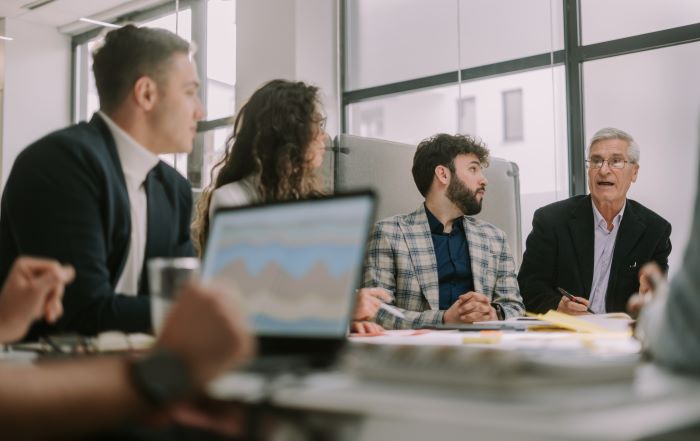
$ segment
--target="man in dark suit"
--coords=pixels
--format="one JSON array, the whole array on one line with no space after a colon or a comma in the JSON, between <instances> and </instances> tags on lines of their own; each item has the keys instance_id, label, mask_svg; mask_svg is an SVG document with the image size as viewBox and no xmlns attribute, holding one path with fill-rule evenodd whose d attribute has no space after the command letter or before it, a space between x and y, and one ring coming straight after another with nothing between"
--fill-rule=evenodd
<instances>
[{"instance_id":1,"label":"man in dark suit","mask_svg":"<svg viewBox=\"0 0 700 441\"><path fill-rule=\"evenodd\" d=\"M37 323L30 332L30 337L53 331L74 331L89 335L108 330L145 333L151 329L150 310L145 265L150 257L193 256L189 228L192 200L190 184L178 172L158 159L158 154L190 152L197 122L204 114L197 94L199 81L190 57L189 43L164 30L127 26L107 34L103 46L95 51L93 68L101 107L88 124L84 122L50 134L30 145L16 159L3 193L0 220L0 281L5 279L15 259L20 255L46 256L73 266L77 275L74 283L66 288L63 317L54 324Z\"/></svg>"},{"instance_id":2,"label":"man in dark suit","mask_svg":"<svg viewBox=\"0 0 700 441\"><path fill-rule=\"evenodd\" d=\"M634 292L650 290L647 279L638 277L640 268L646 262L656 262L665 273L668 268L667 260L671 250L670 236L671 226L666 220L637 202L627 199L627 192L632 183L636 181L639 168L639 148L630 135L618 129L604 128L595 134L589 146L587 164L590 195L573 197L541 208L535 212L532 231L528 237L518 280L522 296L527 310L533 312L545 312L552 309L571 314L585 314L588 308L597 313L625 311L627 301ZM578 297L576 302L560 295L556 288L562 288Z\"/></svg>"}]
</instances>

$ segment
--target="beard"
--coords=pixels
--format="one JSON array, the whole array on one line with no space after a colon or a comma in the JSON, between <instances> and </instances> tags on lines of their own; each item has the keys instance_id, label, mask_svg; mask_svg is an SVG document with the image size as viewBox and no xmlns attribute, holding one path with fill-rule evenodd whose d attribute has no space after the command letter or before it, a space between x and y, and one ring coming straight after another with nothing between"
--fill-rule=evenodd
<instances>
[{"instance_id":1,"label":"beard","mask_svg":"<svg viewBox=\"0 0 700 441\"><path fill-rule=\"evenodd\" d=\"M477 199L477 191L473 191L467 188L462 181L455 176L453 176L447 188L446 195L448 199L458 207L463 214L469 216L478 214L481 211L483 198L482 200ZM482 186L479 190L483 189Z\"/></svg>"}]
</instances>

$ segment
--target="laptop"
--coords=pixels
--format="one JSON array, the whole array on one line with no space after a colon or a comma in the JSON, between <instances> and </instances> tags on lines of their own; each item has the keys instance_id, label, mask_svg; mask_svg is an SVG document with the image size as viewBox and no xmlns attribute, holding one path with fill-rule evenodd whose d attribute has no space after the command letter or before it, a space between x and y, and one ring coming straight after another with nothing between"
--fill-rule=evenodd
<instances>
[{"instance_id":1,"label":"laptop","mask_svg":"<svg viewBox=\"0 0 700 441\"><path fill-rule=\"evenodd\" d=\"M214 214L202 266L202 279L238 293L251 329L258 340L259 359L253 363L253 370L284 369L292 366L325 367L333 363L346 342L349 323L353 313L356 289L359 285L369 231L374 219L376 202L373 192L363 191L318 198L220 209Z\"/></svg>"}]
</instances>

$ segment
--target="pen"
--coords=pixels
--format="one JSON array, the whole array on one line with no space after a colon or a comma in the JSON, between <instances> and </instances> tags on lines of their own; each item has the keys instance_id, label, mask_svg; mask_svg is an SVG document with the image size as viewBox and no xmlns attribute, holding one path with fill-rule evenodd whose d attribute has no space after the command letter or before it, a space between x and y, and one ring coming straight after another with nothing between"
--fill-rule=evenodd
<instances>
[{"instance_id":1,"label":"pen","mask_svg":"<svg viewBox=\"0 0 700 441\"><path fill-rule=\"evenodd\" d=\"M560 293L571 301L576 303L579 304L584 304L581 302L574 296L559 286L557 289ZM588 306L586 309L588 313L595 314Z\"/></svg>"},{"instance_id":2,"label":"pen","mask_svg":"<svg viewBox=\"0 0 700 441\"><path fill-rule=\"evenodd\" d=\"M384 303L380 303L379 305L380 309L384 310L390 314L402 319L406 319L404 314L401 310L394 306Z\"/></svg>"}]
</instances>

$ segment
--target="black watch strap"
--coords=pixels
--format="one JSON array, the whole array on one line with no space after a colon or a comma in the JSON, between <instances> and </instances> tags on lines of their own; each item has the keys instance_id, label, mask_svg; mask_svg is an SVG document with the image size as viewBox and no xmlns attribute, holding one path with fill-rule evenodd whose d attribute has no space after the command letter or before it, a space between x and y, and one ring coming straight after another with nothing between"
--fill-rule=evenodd
<instances>
[{"instance_id":1,"label":"black watch strap","mask_svg":"<svg viewBox=\"0 0 700 441\"><path fill-rule=\"evenodd\" d=\"M142 357L131 359L129 368L132 380L139 391L151 405L160 406L185 397L193 390L193 385L191 373L182 358L170 352L162 350L156 350Z\"/></svg>"},{"instance_id":2,"label":"black watch strap","mask_svg":"<svg viewBox=\"0 0 700 441\"><path fill-rule=\"evenodd\" d=\"M498 320L504 320L505 316L504 311L501 305L497 303L491 303L491 305L495 310L497 314Z\"/></svg>"}]
</instances>

